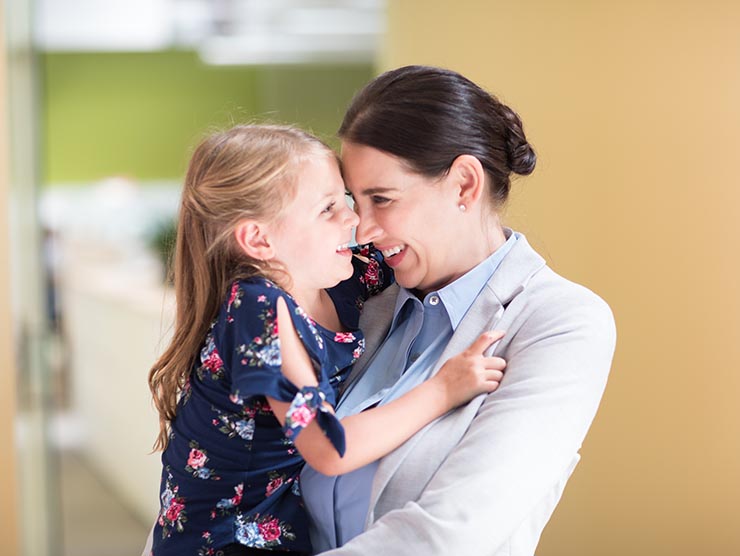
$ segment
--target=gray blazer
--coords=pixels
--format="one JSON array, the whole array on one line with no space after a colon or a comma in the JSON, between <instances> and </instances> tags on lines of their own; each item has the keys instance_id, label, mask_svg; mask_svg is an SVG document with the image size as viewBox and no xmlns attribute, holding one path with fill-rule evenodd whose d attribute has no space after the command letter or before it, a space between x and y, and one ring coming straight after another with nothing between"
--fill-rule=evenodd
<instances>
[{"instance_id":1,"label":"gray blazer","mask_svg":"<svg viewBox=\"0 0 740 556\"><path fill-rule=\"evenodd\" d=\"M323 554L335 556L363 556L387 554L531 556L579 458L578 451L596 412L606 383L615 345L615 329L612 313L604 301L590 291L555 274L522 236L473 304L452 337L435 370L449 357L462 351L485 330L504 329L507 335L491 350L507 360L508 366L498 391L488 396L481 396L427 426L398 449L381 460L373 485L365 532L342 547ZM356 380L365 370L389 328L398 288L394 286L367 302L359 325L366 334L367 352L356 365L349 380Z\"/></svg>"}]
</instances>

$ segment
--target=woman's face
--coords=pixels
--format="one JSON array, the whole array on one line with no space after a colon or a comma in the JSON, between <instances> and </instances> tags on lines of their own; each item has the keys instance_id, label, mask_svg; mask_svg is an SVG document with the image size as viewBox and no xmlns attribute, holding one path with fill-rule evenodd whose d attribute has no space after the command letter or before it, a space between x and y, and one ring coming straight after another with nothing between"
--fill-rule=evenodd
<instances>
[{"instance_id":1,"label":"woman's face","mask_svg":"<svg viewBox=\"0 0 740 556\"><path fill-rule=\"evenodd\" d=\"M465 232L460 208L459 192L449 178L431 179L411 171L397 158L374 148L343 141L342 156L345 182L354 199L360 221L356 234L357 243L373 243L384 255L388 264L393 268L397 282L404 287L425 293L447 285L471 268L464 263L465 242L472 242Z\"/></svg>"}]
</instances>

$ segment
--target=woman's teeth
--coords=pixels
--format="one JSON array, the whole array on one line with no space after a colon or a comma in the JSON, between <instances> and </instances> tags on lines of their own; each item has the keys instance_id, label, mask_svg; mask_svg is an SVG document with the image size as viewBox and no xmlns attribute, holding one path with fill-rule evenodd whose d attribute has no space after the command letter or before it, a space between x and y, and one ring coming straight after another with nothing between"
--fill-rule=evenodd
<instances>
[{"instance_id":1,"label":"woman's teeth","mask_svg":"<svg viewBox=\"0 0 740 556\"><path fill-rule=\"evenodd\" d=\"M404 250L404 246L397 246L392 248L384 250L381 250L382 255L387 258L397 254Z\"/></svg>"},{"instance_id":2,"label":"woman's teeth","mask_svg":"<svg viewBox=\"0 0 740 556\"><path fill-rule=\"evenodd\" d=\"M343 251L349 249L349 243L344 243L346 244L339 245L336 249L337 252Z\"/></svg>"}]
</instances>

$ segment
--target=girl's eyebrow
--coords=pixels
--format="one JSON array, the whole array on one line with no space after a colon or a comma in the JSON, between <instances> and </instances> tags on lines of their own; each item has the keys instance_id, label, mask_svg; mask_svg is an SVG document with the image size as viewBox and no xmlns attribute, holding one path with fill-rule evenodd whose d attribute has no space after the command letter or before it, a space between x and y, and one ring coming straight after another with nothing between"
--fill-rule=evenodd
<instances>
[{"instance_id":1,"label":"girl's eyebrow","mask_svg":"<svg viewBox=\"0 0 740 556\"><path fill-rule=\"evenodd\" d=\"M315 206L318 206L323 205L330 201L335 196L331 193L324 194L321 198L316 201Z\"/></svg>"}]
</instances>

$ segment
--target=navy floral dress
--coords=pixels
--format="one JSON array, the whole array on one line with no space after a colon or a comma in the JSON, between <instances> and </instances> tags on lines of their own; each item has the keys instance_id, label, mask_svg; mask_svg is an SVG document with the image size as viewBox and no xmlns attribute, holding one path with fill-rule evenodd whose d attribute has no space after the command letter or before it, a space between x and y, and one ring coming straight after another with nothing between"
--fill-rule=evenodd
<instances>
[{"instance_id":1,"label":"navy floral dress","mask_svg":"<svg viewBox=\"0 0 740 556\"><path fill-rule=\"evenodd\" d=\"M160 512L155 528L152 554L156 556L177 555L219 556L220 548L235 543L259 549L311 553L307 520L300 495L299 477L304 461L292 442L314 418L340 454L344 454L344 431L339 421L322 407L322 399L334 405L338 390L353 363L364 352L364 337L357 327L363 300L385 288L392 279L392 271L382 264L382 255L364 248L353 258L354 276L329 291L340 319L349 332L333 332L315 323L287 293L264 277L235 282L208 334L180 398L167 447L162 456L163 469L160 494ZM315 366L319 385L298 390L281 372L281 355L277 332L276 303L281 296L286 300L295 328ZM265 396L291 403L284 428L274 416Z\"/></svg>"}]
</instances>

